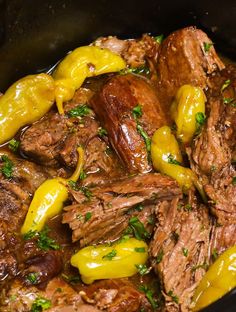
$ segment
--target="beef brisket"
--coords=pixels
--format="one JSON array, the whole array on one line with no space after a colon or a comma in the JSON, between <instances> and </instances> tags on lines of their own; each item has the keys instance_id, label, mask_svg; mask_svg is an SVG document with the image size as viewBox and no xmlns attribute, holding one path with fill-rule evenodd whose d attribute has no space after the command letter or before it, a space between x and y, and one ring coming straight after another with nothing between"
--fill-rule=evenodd
<instances>
[{"instance_id":1,"label":"beef brisket","mask_svg":"<svg viewBox=\"0 0 236 312\"><path fill-rule=\"evenodd\" d=\"M147 172L152 170L148 160L147 147L148 142L144 138L144 131L147 136L152 136L155 130L164 125L169 124L162 107L157 98L155 91L149 82L143 78L133 75L120 75L110 79L103 87L91 100L91 104L101 123L108 132L108 137L114 149L128 169L132 172ZM139 108L135 116L134 108ZM141 134L141 127L143 131Z\"/></svg>"},{"instance_id":2,"label":"beef brisket","mask_svg":"<svg viewBox=\"0 0 236 312\"><path fill-rule=\"evenodd\" d=\"M213 44L204 32L194 27L186 27L188 28L181 29L174 32L165 39L161 45L158 60L157 70L160 78L158 88L163 102L169 107L179 87L185 84L191 84L203 88L207 87L207 76L218 69L223 69L224 65L217 55L213 46L206 50L206 44Z\"/></svg>"}]
</instances>

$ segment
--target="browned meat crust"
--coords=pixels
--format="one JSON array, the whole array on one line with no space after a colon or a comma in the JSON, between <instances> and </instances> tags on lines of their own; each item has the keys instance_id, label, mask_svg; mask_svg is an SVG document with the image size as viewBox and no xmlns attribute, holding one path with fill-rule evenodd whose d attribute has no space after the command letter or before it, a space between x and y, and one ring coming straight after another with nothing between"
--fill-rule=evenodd
<instances>
[{"instance_id":1,"label":"browned meat crust","mask_svg":"<svg viewBox=\"0 0 236 312\"><path fill-rule=\"evenodd\" d=\"M141 105L142 115L138 121L149 136L153 134L156 129L168 123L168 121L158 100L157 96L153 88L148 81L134 75L120 75L109 80L100 91L92 98L91 103L101 123L107 131L109 139L113 147L125 165L132 172L147 172L151 170L151 167L149 163L145 143L139 132L137 130L137 121L134 117L132 111L137 105Z\"/></svg>"},{"instance_id":2,"label":"browned meat crust","mask_svg":"<svg viewBox=\"0 0 236 312\"><path fill-rule=\"evenodd\" d=\"M224 65L217 55L213 46L206 52L204 48L204 43L211 43L211 41L204 32L194 27L188 27L174 32L165 39L161 45L161 47L158 58L157 71L160 78L158 88L163 101L168 108L179 87L185 84L190 84L204 88L207 88L207 76L218 69L223 69Z\"/></svg>"}]
</instances>

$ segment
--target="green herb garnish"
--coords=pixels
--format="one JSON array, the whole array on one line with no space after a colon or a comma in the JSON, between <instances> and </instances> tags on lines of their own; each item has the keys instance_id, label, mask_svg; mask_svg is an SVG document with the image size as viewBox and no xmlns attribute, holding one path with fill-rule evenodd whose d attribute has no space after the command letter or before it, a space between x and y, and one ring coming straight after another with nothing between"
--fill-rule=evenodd
<instances>
[{"instance_id":1,"label":"green herb garnish","mask_svg":"<svg viewBox=\"0 0 236 312\"><path fill-rule=\"evenodd\" d=\"M48 233L50 230L48 226L47 226L40 232L34 231L30 231L25 234L24 234L23 238L24 240L28 240L33 238L37 238L37 246L41 249L46 251L51 249L56 250L60 249L60 245L56 243L56 241L48 236Z\"/></svg>"},{"instance_id":2,"label":"green herb garnish","mask_svg":"<svg viewBox=\"0 0 236 312\"><path fill-rule=\"evenodd\" d=\"M137 124L137 130L144 140L146 146L147 152L150 152L151 150L151 140L148 135L144 130L142 126L139 124Z\"/></svg>"},{"instance_id":3,"label":"green herb garnish","mask_svg":"<svg viewBox=\"0 0 236 312\"><path fill-rule=\"evenodd\" d=\"M184 247L183 246L182 251L183 254L186 258L188 255L188 249Z\"/></svg>"},{"instance_id":4,"label":"green herb garnish","mask_svg":"<svg viewBox=\"0 0 236 312\"><path fill-rule=\"evenodd\" d=\"M145 285L141 285L139 288L139 290L143 292L150 303L154 311L158 308L158 304L156 299L153 298L154 292Z\"/></svg>"},{"instance_id":5,"label":"green herb garnish","mask_svg":"<svg viewBox=\"0 0 236 312\"><path fill-rule=\"evenodd\" d=\"M106 130L106 129L100 127L98 130L98 136L102 138L103 137L107 135L108 134Z\"/></svg>"},{"instance_id":6,"label":"green herb garnish","mask_svg":"<svg viewBox=\"0 0 236 312\"><path fill-rule=\"evenodd\" d=\"M161 249L158 254L156 258L156 263L158 264L162 261L164 253L162 249Z\"/></svg>"},{"instance_id":7,"label":"green herb garnish","mask_svg":"<svg viewBox=\"0 0 236 312\"><path fill-rule=\"evenodd\" d=\"M193 209L191 204L187 203L184 207L184 210L190 212L188 211L192 211L192 209Z\"/></svg>"},{"instance_id":8,"label":"green herb garnish","mask_svg":"<svg viewBox=\"0 0 236 312\"><path fill-rule=\"evenodd\" d=\"M174 156L171 154L169 154L167 158L168 163L178 165L180 165L180 162L176 160Z\"/></svg>"},{"instance_id":9,"label":"green herb garnish","mask_svg":"<svg viewBox=\"0 0 236 312\"><path fill-rule=\"evenodd\" d=\"M219 256L218 252L216 248L214 248L212 252L212 257L214 262L218 257Z\"/></svg>"},{"instance_id":10,"label":"green herb garnish","mask_svg":"<svg viewBox=\"0 0 236 312\"><path fill-rule=\"evenodd\" d=\"M86 196L89 201L93 195L92 194L92 193L88 187L84 186L82 186L81 188L80 186L80 191L84 194L85 198Z\"/></svg>"},{"instance_id":11,"label":"green herb garnish","mask_svg":"<svg viewBox=\"0 0 236 312\"><path fill-rule=\"evenodd\" d=\"M12 161L7 157L9 156L3 155L2 155L1 159L3 163L3 165L1 169L2 174L8 179L10 179L12 177L14 165Z\"/></svg>"},{"instance_id":12,"label":"green herb garnish","mask_svg":"<svg viewBox=\"0 0 236 312\"><path fill-rule=\"evenodd\" d=\"M81 105L79 105L76 107L68 111L67 114L70 117L83 117L89 115L91 113L91 109L85 104Z\"/></svg>"},{"instance_id":13,"label":"green herb garnish","mask_svg":"<svg viewBox=\"0 0 236 312\"><path fill-rule=\"evenodd\" d=\"M79 189L77 184L78 183L72 180L69 180L68 183L69 187L73 190L78 191Z\"/></svg>"},{"instance_id":14,"label":"green herb garnish","mask_svg":"<svg viewBox=\"0 0 236 312\"><path fill-rule=\"evenodd\" d=\"M29 274L25 276L26 281L27 281L31 284L36 284L38 281L38 273L36 272L33 272L29 273Z\"/></svg>"},{"instance_id":15,"label":"green herb garnish","mask_svg":"<svg viewBox=\"0 0 236 312\"><path fill-rule=\"evenodd\" d=\"M85 222L89 221L91 219L92 215L92 213L91 212L87 212L85 215Z\"/></svg>"},{"instance_id":16,"label":"green herb garnish","mask_svg":"<svg viewBox=\"0 0 236 312\"><path fill-rule=\"evenodd\" d=\"M214 44L209 42L205 42L203 43L204 49L204 50L207 54L208 53L210 49L213 45Z\"/></svg>"},{"instance_id":17,"label":"green herb garnish","mask_svg":"<svg viewBox=\"0 0 236 312\"><path fill-rule=\"evenodd\" d=\"M20 141L17 141L17 140L13 138L13 139L10 140L8 144L8 148L14 152L17 152L18 149L20 144Z\"/></svg>"},{"instance_id":18,"label":"green herb garnish","mask_svg":"<svg viewBox=\"0 0 236 312\"><path fill-rule=\"evenodd\" d=\"M140 104L139 104L133 108L132 113L135 119L137 119L141 117L142 117L142 108Z\"/></svg>"},{"instance_id":19,"label":"green herb garnish","mask_svg":"<svg viewBox=\"0 0 236 312\"><path fill-rule=\"evenodd\" d=\"M145 247L136 247L134 248L135 252L142 253L144 253L146 251Z\"/></svg>"},{"instance_id":20,"label":"green herb garnish","mask_svg":"<svg viewBox=\"0 0 236 312\"><path fill-rule=\"evenodd\" d=\"M195 119L198 125L202 126L205 122L206 118L205 114L201 112L199 112L195 114Z\"/></svg>"},{"instance_id":21,"label":"green herb garnish","mask_svg":"<svg viewBox=\"0 0 236 312\"><path fill-rule=\"evenodd\" d=\"M108 260L111 261L117 254L117 252L114 248L111 252L103 256L102 259Z\"/></svg>"},{"instance_id":22,"label":"green herb garnish","mask_svg":"<svg viewBox=\"0 0 236 312\"><path fill-rule=\"evenodd\" d=\"M175 295L172 290L168 292L167 295L171 297L174 302L178 304L179 300L178 296Z\"/></svg>"},{"instance_id":23,"label":"green herb garnish","mask_svg":"<svg viewBox=\"0 0 236 312\"><path fill-rule=\"evenodd\" d=\"M164 35L162 34L154 37L155 41L159 44L161 44L164 38Z\"/></svg>"},{"instance_id":24,"label":"green herb garnish","mask_svg":"<svg viewBox=\"0 0 236 312\"><path fill-rule=\"evenodd\" d=\"M84 180L87 176L85 172L82 170L79 176L80 181L81 180Z\"/></svg>"},{"instance_id":25,"label":"green herb garnish","mask_svg":"<svg viewBox=\"0 0 236 312\"><path fill-rule=\"evenodd\" d=\"M191 270L193 272L194 272L198 269L201 268L205 270L205 271L208 270L209 266L205 261L203 264L200 264L192 267Z\"/></svg>"},{"instance_id":26,"label":"green herb garnish","mask_svg":"<svg viewBox=\"0 0 236 312\"><path fill-rule=\"evenodd\" d=\"M139 274L142 276L149 273L150 271L149 267L148 269L147 266L144 264L135 264L135 266L138 270Z\"/></svg>"},{"instance_id":27,"label":"green herb garnish","mask_svg":"<svg viewBox=\"0 0 236 312\"><path fill-rule=\"evenodd\" d=\"M150 234L145 228L143 224L138 218L139 217L134 216L132 217L131 217L129 221L129 224L131 231L132 234L132 231L136 239L141 240L150 238Z\"/></svg>"},{"instance_id":28,"label":"green herb garnish","mask_svg":"<svg viewBox=\"0 0 236 312\"><path fill-rule=\"evenodd\" d=\"M63 274L61 275L63 279L67 281L68 283L72 284L76 284L81 282L81 277L78 275L73 275L69 276L65 274Z\"/></svg>"},{"instance_id":29,"label":"green herb garnish","mask_svg":"<svg viewBox=\"0 0 236 312\"><path fill-rule=\"evenodd\" d=\"M124 75L132 73L134 74L141 75L146 75L146 76L150 75L150 71L149 67L148 67L144 65L141 66L133 68L126 68L120 71L120 75Z\"/></svg>"},{"instance_id":30,"label":"green herb garnish","mask_svg":"<svg viewBox=\"0 0 236 312\"><path fill-rule=\"evenodd\" d=\"M46 299L42 297L39 297L35 299L33 303L31 308L31 312L41 312L50 308L51 308L52 305L50 300Z\"/></svg>"},{"instance_id":31,"label":"green herb garnish","mask_svg":"<svg viewBox=\"0 0 236 312\"><path fill-rule=\"evenodd\" d=\"M232 179L232 183L235 187L236 183L236 177L235 175Z\"/></svg>"},{"instance_id":32,"label":"green herb garnish","mask_svg":"<svg viewBox=\"0 0 236 312\"><path fill-rule=\"evenodd\" d=\"M231 84L231 80L229 79L227 79L224 83L221 88L221 92L222 92Z\"/></svg>"}]
</instances>

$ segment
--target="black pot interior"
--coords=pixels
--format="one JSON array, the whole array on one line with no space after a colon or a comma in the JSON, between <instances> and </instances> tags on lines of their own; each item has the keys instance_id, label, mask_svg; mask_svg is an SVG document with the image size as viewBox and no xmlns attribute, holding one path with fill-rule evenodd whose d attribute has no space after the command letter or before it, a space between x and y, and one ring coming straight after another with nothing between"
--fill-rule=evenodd
<instances>
[{"instance_id":1,"label":"black pot interior","mask_svg":"<svg viewBox=\"0 0 236 312\"><path fill-rule=\"evenodd\" d=\"M126 0L113 1L107 0L44 0L39 1L25 0L0 0L0 89L2 93L12 82L25 75L37 72L44 71L54 64L68 52L78 46L89 43L100 36L109 35L116 35L122 38L138 37L143 33L162 34L167 35L172 31L190 25L195 25L205 30L215 43L216 50L236 61L236 0L230 0L219 1L203 0L194 1L186 0L173 1L163 0L144 1ZM236 291L234 290L216 303L205 309L206 312L213 312L222 311L226 312L235 311L236 301Z\"/></svg>"}]
</instances>

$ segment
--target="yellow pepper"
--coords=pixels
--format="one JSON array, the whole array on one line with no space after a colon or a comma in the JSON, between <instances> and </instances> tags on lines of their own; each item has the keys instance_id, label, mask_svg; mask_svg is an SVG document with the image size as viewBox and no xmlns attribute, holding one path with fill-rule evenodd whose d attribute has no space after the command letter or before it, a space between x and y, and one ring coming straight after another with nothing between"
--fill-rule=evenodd
<instances>
[{"instance_id":1,"label":"yellow pepper","mask_svg":"<svg viewBox=\"0 0 236 312\"><path fill-rule=\"evenodd\" d=\"M188 85L184 85L179 88L174 101L171 108L171 114L176 124L177 128L177 136L185 143L189 143L192 139L196 131L199 126L198 122L199 120L200 126L204 122L205 112L205 104L206 98L204 93L201 88Z\"/></svg>"},{"instance_id":2,"label":"yellow pepper","mask_svg":"<svg viewBox=\"0 0 236 312\"><path fill-rule=\"evenodd\" d=\"M84 161L84 151L80 146L77 150L79 155L79 159L74 173L69 179L57 178L47 180L39 186L39 187L35 192L33 199L31 203L23 225L21 229L21 233L25 234L30 231L41 231L44 226L46 221L56 215L62 210L64 201L68 199L68 189L67 187L68 181L76 182L78 179L82 169Z\"/></svg>"},{"instance_id":3,"label":"yellow pepper","mask_svg":"<svg viewBox=\"0 0 236 312\"><path fill-rule=\"evenodd\" d=\"M224 252L210 267L200 282L194 294L193 298L192 311L198 311L203 308L215 301L221 297L235 287L236 287L236 246L233 246Z\"/></svg>"},{"instance_id":4,"label":"yellow pepper","mask_svg":"<svg viewBox=\"0 0 236 312\"><path fill-rule=\"evenodd\" d=\"M83 282L87 284L91 284L94 280L103 279L127 277L134 275L138 272L137 266L144 265L148 258L148 248L147 244L143 241L134 238L130 238L119 241L111 246L106 245L90 246L86 247L82 249L72 256L71 260L71 264L79 269L81 276Z\"/></svg>"},{"instance_id":5,"label":"yellow pepper","mask_svg":"<svg viewBox=\"0 0 236 312\"><path fill-rule=\"evenodd\" d=\"M15 135L20 128L41 118L50 108L53 105L55 96L54 81L50 75L44 74L40 74L36 75L27 76L19 80L10 87L3 96L0 97L0 144L5 142Z\"/></svg>"},{"instance_id":6,"label":"yellow pepper","mask_svg":"<svg viewBox=\"0 0 236 312\"><path fill-rule=\"evenodd\" d=\"M151 156L154 168L154 169L175 179L183 189L184 191L190 189L194 184L202 192L201 186L199 184L196 176L191 169L181 166L182 158L178 143L175 137L171 132L171 130L168 126L164 126L156 130L152 138L151 145Z\"/></svg>"},{"instance_id":7,"label":"yellow pepper","mask_svg":"<svg viewBox=\"0 0 236 312\"><path fill-rule=\"evenodd\" d=\"M73 96L75 90L79 88L87 77L97 76L98 75L118 71L125 68L126 64L124 60L118 55L114 53L107 49L103 49L99 47L93 46L84 46L76 49L66 56L64 60L59 64L56 70L53 75L55 79L56 83L56 101L59 113L63 114L63 102L70 100Z\"/></svg>"}]
</instances>

